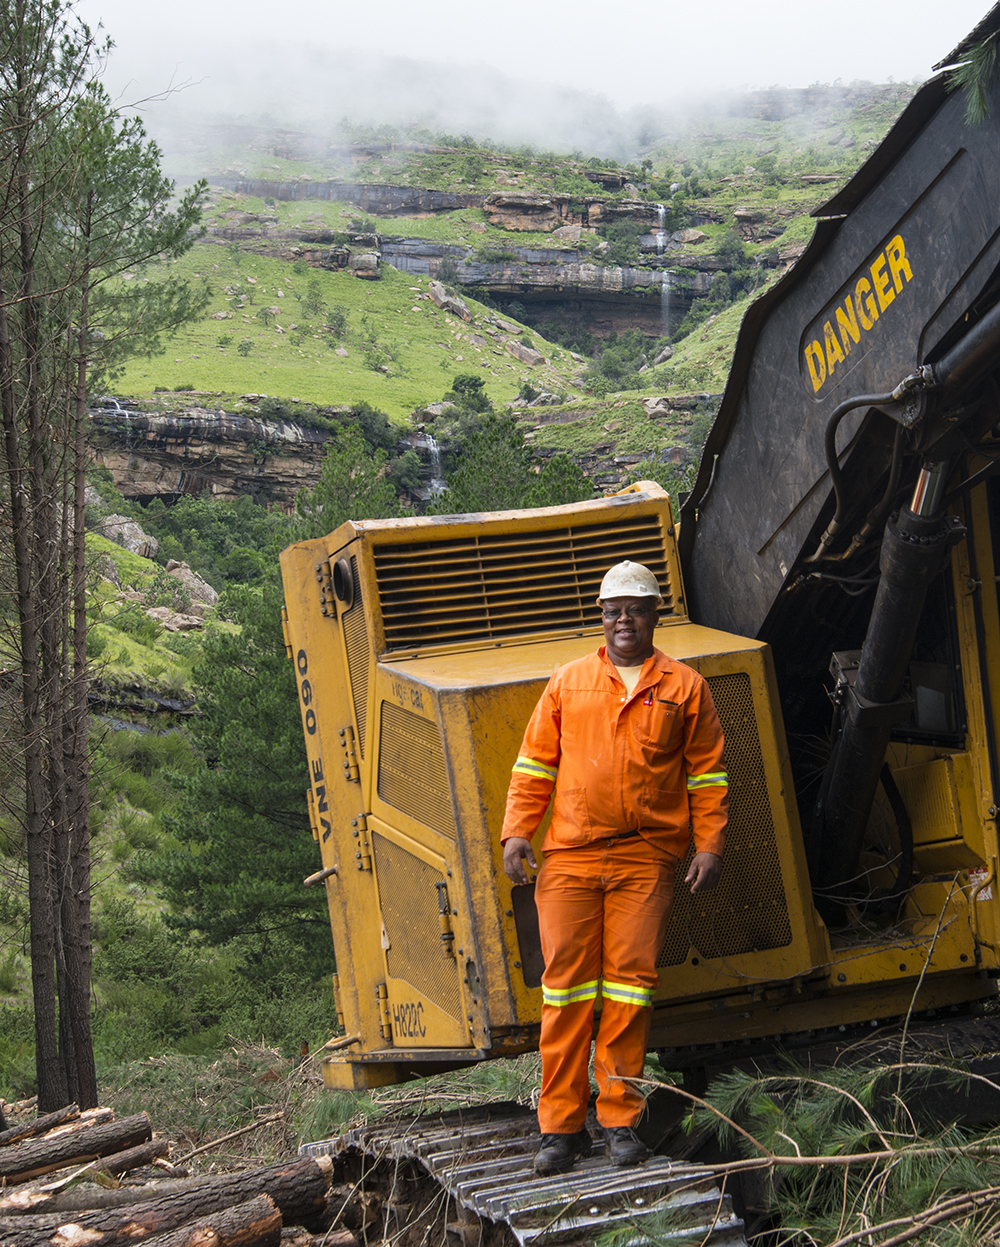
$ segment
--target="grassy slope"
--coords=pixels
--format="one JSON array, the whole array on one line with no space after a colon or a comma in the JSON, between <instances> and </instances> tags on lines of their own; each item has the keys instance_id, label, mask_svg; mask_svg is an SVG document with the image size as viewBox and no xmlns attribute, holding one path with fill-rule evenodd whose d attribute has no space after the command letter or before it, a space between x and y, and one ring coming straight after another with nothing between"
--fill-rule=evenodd
<instances>
[{"instance_id":1,"label":"grassy slope","mask_svg":"<svg viewBox=\"0 0 1000 1247\"><path fill-rule=\"evenodd\" d=\"M224 398L248 392L293 398L330 406L365 400L397 419L405 419L415 407L439 399L459 372L482 375L491 399L502 404L514 398L525 379L562 389L577 367L566 350L546 344L543 350L551 364L530 369L502 350L505 334L495 341L484 333L490 315L484 307L467 298L475 319L471 325L415 296L426 292L429 280L384 267L382 281L363 281L348 273L334 273L310 268L297 274L286 260L244 253L237 268L227 247L207 239L174 264L175 272L207 279L213 294L206 317L178 333L159 357L131 361L116 389L126 395L187 386ZM292 340L292 326L306 323L299 301L313 279L319 281L326 304L348 312L347 358L335 354L336 341L322 328L321 318L312 318L312 331L299 346ZM394 356L388 376L365 367L363 339L371 331ZM227 288L253 292L254 304L238 311ZM261 307L279 307L276 321L268 327L256 316ZM487 336L487 347L471 343L471 333ZM252 344L246 357L239 354L238 346L243 340ZM228 312L230 319L212 320L217 312ZM224 335L233 339L227 346L217 345Z\"/></svg>"},{"instance_id":2,"label":"grassy slope","mask_svg":"<svg viewBox=\"0 0 1000 1247\"><path fill-rule=\"evenodd\" d=\"M265 247L246 241L238 273L228 247L209 238L179 264L208 278L214 290L209 317L179 334L159 357L130 364L119 388L124 394L191 386L221 398L251 391L339 406L364 399L402 421L416 407L439 398L457 372L482 374L491 398L500 404L514 397L523 380L565 393L575 368L567 353L532 335L554 367L546 373L521 366L494 344L477 349L468 340L469 328L414 295L426 290L427 280L386 269L380 284L316 270L296 275L288 262L251 253ZM697 251L709 254L732 229L734 208L748 208L785 229L780 238L747 243L748 255L805 241L814 228L808 213L835 191L837 184L811 185L801 182L802 174L828 173L845 179L855 170L906 102L910 89L900 85L875 88L864 99L822 105L808 114L779 122L743 117L705 117L655 141L648 150L652 180L680 178L690 208L722 219L700 227L710 238ZM583 176L584 160L528 151L387 152L357 161L341 154L322 159L288 160L259 149L209 148L187 172L288 180L298 179L391 182L459 190L604 194ZM318 200L266 203L261 199L217 191L206 218L211 227L254 223L240 217L246 213L278 228L343 230L367 223L383 234L427 239L486 251L510 246L557 247L562 244L543 232L508 232L491 225L481 209L366 220L356 205ZM681 344L674 361L646 381L668 393L722 389L743 308L728 310ZM267 328L255 318L260 305L281 307L277 325L286 330L302 317L297 299L312 276L321 282L325 301L349 311L348 358L336 356L320 327L296 347L276 326ZM396 357L388 377L364 366L361 339L371 328ZM249 288L248 275L257 278L256 303L225 321L211 321L210 314L232 309L224 287ZM484 310L469 300L481 330ZM252 344L244 358L235 347L244 339ZM216 345L223 334L234 339L226 348Z\"/></svg>"}]
</instances>

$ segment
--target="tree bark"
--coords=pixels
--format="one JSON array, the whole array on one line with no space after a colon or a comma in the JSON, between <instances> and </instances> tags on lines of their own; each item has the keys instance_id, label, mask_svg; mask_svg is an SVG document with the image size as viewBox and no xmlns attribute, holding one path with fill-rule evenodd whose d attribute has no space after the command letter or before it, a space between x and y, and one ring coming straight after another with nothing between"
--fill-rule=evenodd
<instances>
[{"instance_id":1,"label":"tree bark","mask_svg":"<svg viewBox=\"0 0 1000 1247\"><path fill-rule=\"evenodd\" d=\"M0 1147L16 1143L26 1139L41 1136L54 1127L79 1118L80 1110L76 1104L71 1104L61 1109L23 1125L9 1128L0 1132Z\"/></svg>"},{"instance_id":2,"label":"tree bark","mask_svg":"<svg viewBox=\"0 0 1000 1247\"><path fill-rule=\"evenodd\" d=\"M133 1247L138 1239L147 1244L183 1228L184 1233L192 1234L211 1223L223 1242L234 1241L233 1230L259 1219L264 1209L269 1226L280 1231L282 1216L275 1202L265 1193L234 1204L218 1192L205 1192L199 1197L162 1199L116 1209L79 1212L73 1219L27 1216L7 1219L0 1233L0 1247L68 1247L72 1244L84 1244L88 1247Z\"/></svg>"},{"instance_id":3,"label":"tree bark","mask_svg":"<svg viewBox=\"0 0 1000 1247\"><path fill-rule=\"evenodd\" d=\"M154 1160L168 1155L171 1147L171 1141L166 1138L161 1138L103 1157L94 1163L93 1169L115 1175L120 1175L150 1163Z\"/></svg>"},{"instance_id":4,"label":"tree bark","mask_svg":"<svg viewBox=\"0 0 1000 1247\"><path fill-rule=\"evenodd\" d=\"M306 1224L325 1213L333 1168L330 1157L302 1157L285 1163L232 1174L173 1181L165 1180L143 1186L112 1190L96 1187L77 1187L53 1194L25 1191L14 1192L0 1199L0 1216L10 1227L29 1221L36 1230L57 1226L61 1220L54 1215L70 1212L127 1209L135 1216L146 1204L192 1206L204 1210L236 1204L260 1194L267 1194L280 1209L286 1224Z\"/></svg>"},{"instance_id":5,"label":"tree bark","mask_svg":"<svg viewBox=\"0 0 1000 1247\"><path fill-rule=\"evenodd\" d=\"M175 1231L146 1240L148 1247L279 1247L281 1238L282 1216L268 1196L260 1196L252 1200L183 1226Z\"/></svg>"},{"instance_id":6,"label":"tree bark","mask_svg":"<svg viewBox=\"0 0 1000 1247\"><path fill-rule=\"evenodd\" d=\"M117 1121L92 1125L83 1125L37 1141L25 1142L12 1147L0 1150L0 1178L8 1183L19 1182L73 1164L79 1164L150 1141L152 1133L148 1114L142 1113Z\"/></svg>"}]
</instances>

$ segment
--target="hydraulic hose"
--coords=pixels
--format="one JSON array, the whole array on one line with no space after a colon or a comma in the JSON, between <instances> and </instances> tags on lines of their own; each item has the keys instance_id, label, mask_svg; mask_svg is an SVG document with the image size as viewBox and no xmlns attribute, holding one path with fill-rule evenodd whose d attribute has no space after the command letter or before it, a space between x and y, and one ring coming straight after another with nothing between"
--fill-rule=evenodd
<instances>
[{"instance_id":1,"label":"hydraulic hose","mask_svg":"<svg viewBox=\"0 0 1000 1247\"><path fill-rule=\"evenodd\" d=\"M893 401L894 393L856 396L846 400L837 406L828 421L825 433L825 447L827 464L836 503L835 513L822 537L815 553L804 559L805 564L818 561L843 525L846 504L843 473L840 466L836 445L837 430L844 417L852 411L863 406L881 406Z\"/></svg>"}]
</instances>

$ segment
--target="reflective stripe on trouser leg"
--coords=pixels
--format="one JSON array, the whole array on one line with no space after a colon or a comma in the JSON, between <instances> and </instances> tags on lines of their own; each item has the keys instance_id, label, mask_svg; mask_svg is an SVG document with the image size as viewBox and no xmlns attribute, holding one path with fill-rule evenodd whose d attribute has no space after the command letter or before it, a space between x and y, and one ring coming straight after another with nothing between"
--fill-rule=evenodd
<instances>
[{"instance_id":1,"label":"reflective stripe on trouser leg","mask_svg":"<svg viewBox=\"0 0 1000 1247\"><path fill-rule=\"evenodd\" d=\"M676 861L639 838L625 843L627 854L611 849L605 880L602 962L604 1000L595 1048L595 1073L598 1085L597 1119L604 1126L632 1126L638 1121L644 1106L644 1097L631 1080L642 1078L654 994L660 978L655 965L665 936L672 898Z\"/></svg>"},{"instance_id":2,"label":"reflective stripe on trouser leg","mask_svg":"<svg viewBox=\"0 0 1000 1247\"><path fill-rule=\"evenodd\" d=\"M677 861L638 837L610 846L587 846L548 853L535 892L545 969L543 988L551 999L589 984L603 975L610 998L604 1003L607 1031L598 1044L601 1066L598 1116L603 1125L631 1125L640 1117L642 1100L624 1080L641 1077L651 1009L634 1003L636 992L648 1004L659 980L655 962L663 942ZM593 1001L560 1005L543 1003L541 1037L543 1080L538 1112L540 1129L545 1133L573 1132L584 1125L589 1094L588 1073Z\"/></svg>"}]
</instances>

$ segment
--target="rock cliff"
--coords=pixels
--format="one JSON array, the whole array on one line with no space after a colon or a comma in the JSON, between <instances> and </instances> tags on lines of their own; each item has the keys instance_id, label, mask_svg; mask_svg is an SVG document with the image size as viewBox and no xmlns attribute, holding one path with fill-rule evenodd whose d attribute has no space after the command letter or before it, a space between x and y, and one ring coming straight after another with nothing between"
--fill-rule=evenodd
<instances>
[{"instance_id":1,"label":"rock cliff","mask_svg":"<svg viewBox=\"0 0 1000 1247\"><path fill-rule=\"evenodd\" d=\"M217 498L232 498L248 493L260 502L276 502L290 507L296 491L317 481L328 432L282 421L268 421L197 407L158 414L116 407L92 411L88 453L93 464L109 469L121 494L144 502L158 496L171 503L184 494L210 493Z\"/></svg>"}]
</instances>

